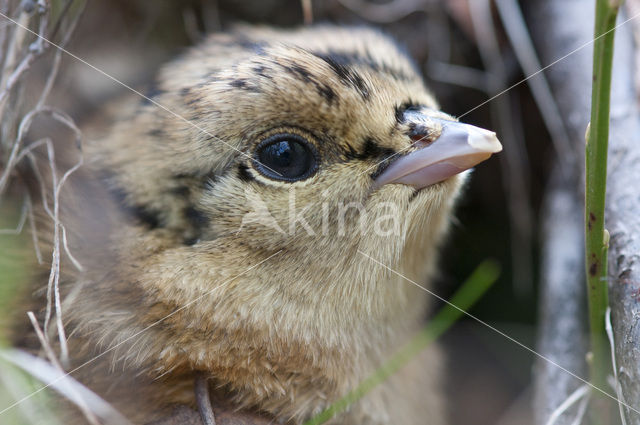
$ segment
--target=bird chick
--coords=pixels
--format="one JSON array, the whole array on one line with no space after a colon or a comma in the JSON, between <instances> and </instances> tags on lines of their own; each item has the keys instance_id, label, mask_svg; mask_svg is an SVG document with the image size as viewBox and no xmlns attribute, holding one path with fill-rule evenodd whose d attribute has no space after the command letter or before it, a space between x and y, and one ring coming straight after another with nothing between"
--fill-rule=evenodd
<instances>
[{"instance_id":1,"label":"bird chick","mask_svg":"<svg viewBox=\"0 0 640 425\"><path fill-rule=\"evenodd\" d=\"M412 62L389 38L372 29L323 26L292 31L242 27L229 34L215 34L162 68L147 99L130 97L117 105L113 125L94 132L85 149L86 168L74 180L68 217L71 249L84 267L84 272L64 276L65 312L73 363L77 366L105 353L73 374L137 423L149 423L175 404L194 405L193 378L198 373L208 377L213 398L236 408L261 413L278 423L301 424L348 393L419 329L429 305L428 294L400 276L428 285L456 197L465 178L460 172L485 159L500 146L492 133L461 124L441 111ZM332 421L341 424L440 424L445 422L438 378L443 367L435 347Z\"/></svg>"}]
</instances>

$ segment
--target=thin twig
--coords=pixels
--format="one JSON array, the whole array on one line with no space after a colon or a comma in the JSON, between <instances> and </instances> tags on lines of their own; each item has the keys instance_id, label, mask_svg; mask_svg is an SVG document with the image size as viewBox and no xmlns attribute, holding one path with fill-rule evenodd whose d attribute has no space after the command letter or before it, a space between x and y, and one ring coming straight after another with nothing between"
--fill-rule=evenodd
<instances>
[{"instance_id":1,"label":"thin twig","mask_svg":"<svg viewBox=\"0 0 640 425\"><path fill-rule=\"evenodd\" d=\"M27 151L26 155L29 160L29 164L36 180L38 183L41 197L41 201L43 209L50 218L53 219L53 213L50 208L48 201L46 184L38 166L36 158L31 151ZM46 138L41 140L44 144L51 143L50 139Z\"/></svg>"},{"instance_id":2,"label":"thin twig","mask_svg":"<svg viewBox=\"0 0 640 425\"><path fill-rule=\"evenodd\" d=\"M21 146L25 136L28 132L33 121L37 114L41 113L43 109L33 109L26 114L21 120L18 126L17 136L12 145L11 151L3 172L0 176L0 196L2 195L8 183L10 175L14 168L18 158ZM0 115L1 117L1 110Z\"/></svg>"},{"instance_id":3,"label":"thin twig","mask_svg":"<svg viewBox=\"0 0 640 425\"><path fill-rule=\"evenodd\" d=\"M581 401L578 407L575 418L571 425L580 425L582 424L586 414L588 405L589 403L589 397L584 397Z\"/></svg>"},{"instance_id":4,"label":"thin twig","mask_svg":"<svg viewBox=\"0 0 640 425\"><path fill-rule=\"evenodd\" d=\"M29 193L28 194L28 190L26 195L29 203L28 210L29 219L30 227L32 238L32 242L34 246L34 250L36 254L36 258L39 264L43 264L43 260L39 245L39 241L37 233L37 228L35 218L33 212L33 207Z\"/></svg>"},{"instance_id":5,"label":"thin twig","mask_svg":"<svg viewBox=\"0 0 640 425\"><path fill-rule=\"evenodd\" d=\"M26 122L25 127L29 126L34 116L40 113L44 113L49 115L69 128L75 133L75 137L76 144L79 148L80 152L80 156L77 164L67 171L67 174L74 172L83 164L83 159L81 151L81 139L82 135L80 129L76 126L71 117L62 111L48 106L44 106L29 113L29 118ZM51 144L50 140L46 139L41 139L22 149L15 159L14 163L19 163L22 158L34 149L44 144ZM74 265L78 270L82 270L82 266L71 253L67 243L65 227L59 222L62 230L63 244L66 253ZM40 178L41 188L43 191L43 205L51 217L55 222L55 214L48 210L46 195L46 190L42 188L43 181ZM58 195L62 187L68 176L66 175L59 186L54 189Z\"/></svg>"},{"instance_id":6,"label":"thin twig","mask_svg":"<svg viewBox=\"0 0 640 425\"><path fill-rule=\"evenodd\" d=\"M527 83L529 87L551 137L557 153L557 159L563 164L562 171L567 167L566 174L577 165L577 158L570 144L570 139L558 108L544 73L539 73L536 78L527 79ZM532 75L542 67L536 53L518 2L514 0L497 0L496 4L503 25L513 47L514 52L519 63L526 75Z\"/></svg>"},{"instance_id":7,"label":"thin twig","mask_svg":"<svg viewBox=\"0 0 640 425\"><path fill-rule=\"evenodd\" d=\"M505 155L501 156L501 163L509 209L511 248L514 273L514 288L519 296L527 295L533 290L532 237L533 220L531 208L528 197L530 192L529 187L528 159L521 136L523 132L520 127L516 128L518 121L512 111L509 96L497 98L491 104L492 115L496 116L502 134L501 139L505 144ZM495 25L492 16L490 0L474 0L469 3L474 32L478 41L478 48L489 79L490 95L503 92L508 85L507 76L505 72L506 67L494 29Z\"/></svg>"},{"instance_id":8,"label":"thin twig","mask_svg":"<svg viewBox=\"0 0 640 425\"><path fill-rule=\"evenodd\" d=\"M197 373L195 380L195 387L194 389L196 398L196 402L204 425L216 425L215 417L210 398L208 379L201 373Z\"/></svg>"},{"instance_id":9,"label":"thin twig","mask_svg":"<svg viewBox=\"0 0 640 425\"><path fill-rule=\"evenodd\" d=\"M607 175L607 164L612 68L614 44L615 28L618 7L609 0L596 0L595 17L591 111L591 120L587 132L586 157L585 238L585 257L591 348L590 381L597 386L606 385L609 372L611 368L605 330L605 313L608 306L607 264L608 242L605 238L605 199ZM599 406L591 413L603 424L608 423L609 419L607 410Z\"/></svg>"},{"instance_id":10,"label":"thin twig","mask_svg":"<svg viewBox=\"0 0 640 425\"><path fill-rule=\"evenodd\" d=\"M45 352L47 357L51 363L60 373L64 374L65 372L58 360L47 339L41 329L33 312L29 311L27 315ZM77 406L89 422L93 425L100 425L98 418L90 410L82 397L77 392L72 389L70 389L73 395L72 399L75 401Z\"/></svg>"},{"instance_id":11,"label":"thin twig","mask_svg":"<svg viewBox=\"0 0 640 425\"><path fill-rule=\"evenodd\" d=\"M24 46L23 41L26 35L26 31L19 27L14 28L13 36L8 43L7 52L2 65L2 74L0 80L0 88L1 88L6 86L6 82L10 74L10 70L13 69L17 59L16 58L18 50ZM14 18L25 26L28 22L29 16L20 9L19 15Z\"/></svg>"},{"instance_id":12,"label":"thin twig","mask_svg":"<svg viewBox=\"0 0 640 425\"><path fill-rule=\"evenodd\" d=\"M49 139L46 143L52 184L54 189L53 202L53 244L52 261L47 290L47 303L45 315L44 332L48 335L53 303L55 305L56 317L56 323L61 353L61 361L66 367L69 363L69 356L62 316L61 300L59 284L60 276L60 238L61 224L59 214L60 208L59 204L60 192L68 177L83 164L82 154L75 165L66 171L58 184L57 169L55 159L55 151ZM32 111L31 117L39 113L45 112L67 126L75 132L77 145L81 140L81 133L70 117L63 112L50 107L44 107L39 110ZM70 255L73 262L81 269L81 265ZM30 118L24 126L29 127L32 118ZM19 132L19 141L23 132Z\"/></svg>"},{"instance_id":13,"label":"thin twig","mask_svg":"<svg viewBox=\"0 0 640 425\"><path fill-rule=\"evenodd\" d=\"M91 411L107 423L122 425L131 425L130 421L103 399L92 391L77 381L73 379L67 374L62 373L55 367L44 360L23 351L11 349L7 350L0 350L0 358L10 363L27 372L32 376L46 384L47 389L49 386L76 404L79 401L75 394L80 394L90 407Z\"/></svg>"},{"instance_id":14,"label":"thin twig","mask_svg":"<svg viewBox=\"0 0 640 425\"><path fill-rule=\"evenodd\" d=\"M0 115L1 117L9 95L12 89L27 71L35 60L42 56L50 45L49 43L44 44L43 41L46 37L46 33L48 26L48 16L44 11L40 15L38 32L36 41L28 48L28 52L23 58L19 65L9 75L9 70L14 59L7 58L0 83ZM15 55L18 48L24 48L24 41L29 31L28 29L20 28L16 30L16 36L12 42L10 49L10 54ZM22 13L21 17L26 17L25 24L28 17L26 13ZM0 185L0 194L2 188Z\"/></svg>"},{"instance_id":15,"label":"thin twig","mask_svg":"<svg viewBox=\"0 0 640 425\"><path fill-rule=\"evenodd\" d=\"M81 271L85 270L81 264L73 255L70 251L68 244L66 233L66 228L65 226L61 224L60 226L62 231L62 235L63 245L65 252L77 270Z\"/></svg>"},{"instance_id":16,"label":"thin twig","mask_svg":"<svg viewBox=\"0 0 640 425\"><path fill-rule=\"evenodd\" d=\"M578 388L553 411L550 416L548 422L547 420L546 425L554 425L559 418L572 406L579 401L584 397L588 397L590 393L590 389L587 385L583 385Z\"/></svg>"},{"instance_id":17,"label":"thin twig","mask_svg":"<svg viewBox=\"0 0 640 425\"><path fill-rule=\"evenodd\" d=\"M54 191L53 204L53 215L54 227L52 261L47 288L47 304L45 312L44 331L46 335L49 335L49 324L52 314L53 306L55 303L56 316L56 320L62 360L66 367L68 363L68 350L64 328L62 325L62 317L59 284L60 263L59 246L59 203ZM58 180L55 161L55 153L52 143L47 143L47 155L51 172L52 184L55 189L58 185Z\"/></svg>"},{"instance_id":18,"label":"thin twig","mask_svg":"<svg viewBox=\"0 0 640 425\"><path fill-rule=\"evenodd\" d=\"M623 403L626 404L622 388L618 378L617 365L615 353L615 344L612 325L611 322L611 308L607 307L605 314L605 330L609 341L611 356L611 361L613 373L613 387L617 394L620 418L623 425L627 425L626 418L623 408Z\"/></svg>"},{"instance_id":19,"label":"thin twig","mask_svg":"<svg viewBox=\"0 0 640 425\"><path fill-rule=\"evenodd\" d=\"M64 174L57 185L54 180L55 193L54 198L54 259L53 263L57 270L54 282L54 287L56 311L56 318L61 350L61 360L67 367L69 363L68 350L62 316L61 300L59 284L60 272L60 236L59 232L62 227L59 217L59 204L60 192L64 184L71 174L83 165L83 157L81 155L77 163L64 173ZM82 269L81 265L75 261L74 257L70 256L79 269ZM52 168L52 173L56 172Z\"/></svg>"},{"instance_id":20,"label":"thin twig","mask_svg":"<svg viewBox=\"0 0 640 425\"><path fill-rule=\"evenodd\" d=\"M54 57L52 66L39 99L34 109L38 109L42 108L53 86L53 84L57 76L61 59L62 54L60 50L55 50Z\"/></svg>"},{"instance_id":21,"label":"thin twig","mask_svg":"<svg viewBox=\"0 0 640 425\"><path fill-rule=\"evenodd\" d=\"M11 144L3 146L5 156L0 174L0 198L9 184L18 163L26 156L29 160L35 178L40 187L43 209L53 221L53 241L52 258L47 289L47 301L43 337L49 346L49 325L55 305L55 318L60 350L60 363L66 367L69 363L69 358L62 313L62 302L60 292L60 253L62 248L76 268L81 270L82 266L72 254L69 248L66 229L60 219L60 193L68 177L82 165L82 154L76 164L64 173L59 181L54 145L51 139L45 138L35 142L23 148L27 135L36 117L41 114L48 115L74 132L76 144L80 150L82 134L71 118L62 111L45 105L59 72L63 50L56 49L42 90L33 107L24 115L19 115L23 109L21 93L25 78L33 63L52 45L49 40L55 37L64 22L66 32L57 46L64 46L68 43L84 9L85 2L72 19L66 19L74 0L67 0L62 9L52 31L49 31L50 13L49 2L38 0L36 13L24 10L21 4L13 21L15 25L4 56L0 78L0 117L2 117L2 140L12 140ZM25 220L29 218L37 260L42 263L42 258L31 200L26 192L24 216L17 230L21 231ZM42 145L46 147L50 177L45 179L32 151ZM35 35L37 39L29 44L30 35ZM52 197L52 207L48 201L48 191ZM30 29L29 25L37 27L37 32ZM4 6L3 13L8 14L8 10ZM7 107L10 98L12 107ZM3 28L3 37L6 32Z\"/></svg>"},{"instance_id":22,"label":"thin twig","mask_svg":"<svg viewBox=\"0 0 640 425\"><path fill-rule=\"evenodd\" d=\"M69 11L72 4L73 4L74 0L67 0L67 1L61 11L58 19L54 25L50 36L50 40L54 38L61 27L64 19ZM78 18L83 12L86 5L86 0L82 6L81 11L77 14L76 18ZM70 25L75 26L75 22ZM72 31L67 33L71 34Z\"/></svg>"},{"instance_id":23,"label":"thin twig","mask_svg":"<svg viewBox=\"0 0 640 425\"><path fill-rule=\"evenodd\" d=\"M313 22L313 15L312 0L301 0L301 4L303 13L303 20L305 25L311 25Z\"/></svg>"}]
</instances>

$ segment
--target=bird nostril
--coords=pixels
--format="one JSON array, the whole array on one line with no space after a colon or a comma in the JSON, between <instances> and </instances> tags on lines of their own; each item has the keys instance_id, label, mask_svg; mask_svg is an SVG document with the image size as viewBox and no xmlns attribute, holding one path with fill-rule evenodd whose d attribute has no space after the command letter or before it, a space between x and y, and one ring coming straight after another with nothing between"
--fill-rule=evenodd
<instances>
[{"instance_id":1,"label":"bird nostril","mask_svg":"<svg viewBox=\"0 0 640 425\"><path fill-rule=\"evenodd\" d=\"M420 149L428 146L438 139L442 132L443 128L442 123L422 109L418 110L409 109L404 112L402 124L405 126L405 134L410 138L413 147Z\"/></svg>"},{"instance_id":2,"label":"bird nostril","mask_svg":"<svg viewBox=\"0 0 640 425\"><path fill-rule=\"evenodd\" d=\"M412 143L412 146L419 149L424 148L430 145L437 139L439 135L437 132L427 130L425 131L412 131L409 133L409 137Z\"/></svg>"},{"instance_id":3,"label":"bird nostril","mask_svg":"<svg viewBox=\"0 0 640 425\"><path fill-rule=\"evenodd\" d=\"M425 123L421 122L419 123L413 122L409 124L407 134L411 141L413 147L419 148L423 148L428 146L438 139L442 132L442 126L437 123L431 122Z\"/></svg>"},{"instance_id":4,"label":"bird nostril","mask_svg":"<svg viewBox=\"0 0 640 425\"><path fill-rule=\"evenodd\" d=\"M416 134L415 135L411 135L410 138L414 143L417 142L421 142L424 137L424 136Z\"/></svg>"},{"instance_id":5,"label":"bird nostril","mask_svg":"<svg viewBox=\"0 0 640 425\"><path fill-rule=\"evenodd\" d=\"M434 139L428 134L413 134L409 136L412 142L412 145L418 148L422 148L427 146L433 143Z\"/></svg>"}]
</instances>

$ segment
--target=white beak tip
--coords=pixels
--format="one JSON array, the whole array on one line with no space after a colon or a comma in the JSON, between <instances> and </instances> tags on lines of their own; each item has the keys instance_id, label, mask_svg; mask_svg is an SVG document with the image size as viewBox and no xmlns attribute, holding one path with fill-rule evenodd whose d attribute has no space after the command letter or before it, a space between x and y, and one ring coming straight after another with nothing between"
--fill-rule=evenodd
<instances>
[{"instance_id":1,"label":"white beak tip","mask_svg":"<svg viewBox=\"0 0 640 425\"><path fill-rule=\"evenodd\" d=\"M471 147L480 151L490 153L496 153L502 151L502 146L497 137L496 133L491 131L482 129L477 127L472 128L474 129L469 129L468 142Z\"/></svg>"}]
</instances>

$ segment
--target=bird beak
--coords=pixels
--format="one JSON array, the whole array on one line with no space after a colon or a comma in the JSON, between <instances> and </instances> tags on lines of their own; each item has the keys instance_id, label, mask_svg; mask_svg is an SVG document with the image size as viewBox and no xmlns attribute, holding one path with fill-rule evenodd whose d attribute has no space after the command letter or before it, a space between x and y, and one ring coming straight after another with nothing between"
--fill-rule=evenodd
<instances>
[{"instance_id":1,"label":"bird beak","mask_svg":"<svg viewBox=\"0 0 640 425\"><path fill-rule=\"evenodd\" d=\"M427 119L442 126L441 135L428 145L401 157L392 162L375 180L376 187L392 183L409 185L419 189L425 188L471 168L481 162L487 159L494 153L501 151L502 147L494 132L470 125L454 121L430 117Z\"/></svg>"}]
</instances>

